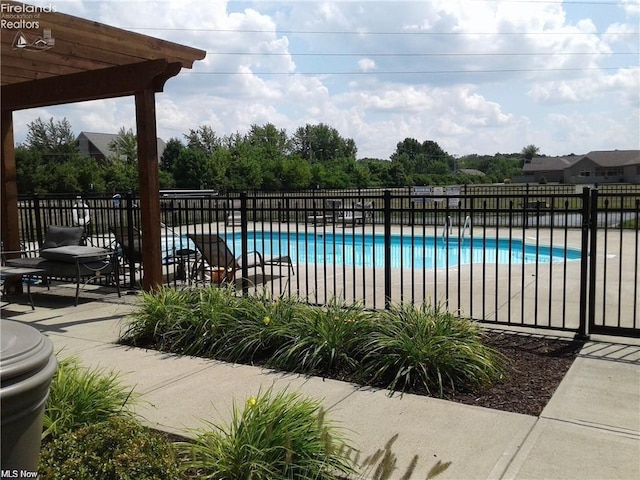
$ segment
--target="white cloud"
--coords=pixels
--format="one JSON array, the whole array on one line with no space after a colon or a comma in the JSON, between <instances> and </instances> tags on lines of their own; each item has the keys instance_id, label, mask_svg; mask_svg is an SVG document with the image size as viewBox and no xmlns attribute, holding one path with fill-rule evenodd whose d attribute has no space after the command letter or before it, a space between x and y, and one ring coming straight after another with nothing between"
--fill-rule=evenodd
<instances>
[{"instance_id":1,"label":"white cloud","mask_svg":"<svg viewBox=\"0 0 640 480\"><path fill-rule=\"evenodd\" d=\"M620 3L624 9L628 16L636 16L640 15L640 3L636 0L621 0Z\"/></svg>"},{"instance_id":2,"label":"white cloud","mask_svg":"<svg viewBox=\"0 0 640 480\"><path fill-rule=\"evenodd\" d=\"M398 2L318 1L293 2L171 1L60 1L58 10L206 50L207 57L165 84L165 92L157 95L158 132L163 138L178 137L206 123L220 135L246 131L251 124L271 123L292 133L299 126L320 121L336 127L343 136L354 138L361 156L387 158L405 137L434 141L453 154L520 151L525 144L537 144L545 154L583 153L605 145L609 148L640 148L638 124L640 97L636 1L626 1L620 6L534 2L478 2L443 0ZM134 99L121 99L15 113L14 126L18 142L25 137L27 123L39 117L67 117L75 130L116 131L122 126L135 128Z\"/></svg>"},{"instance_id":3,"label":"white cloud","mask_svg":"<svg viewBox=\"0 0 640 480\"><path fill-rule=\"evenodd\" d=\"M586 102L605 95L609 96L618 103L627 105L638 104L638 92L640 92L640 68L630 68L620 70L611 75L595 74L587 78L567 81L555 81L536 84L530 92L533 98L540 103L549 104L554 104Z\"/></svg>"},{"instance_id":4,"label":"white cloud","mask_svg":"<svg viewBox=\"0 0 640 480\"><path fill-rule=\"evenodd\" d=\"M358 64L359 70L365 72L374 70L376 68L376 64L375 61L369 58L365 58L358 60Z\"/></svg>"}]
</instances>

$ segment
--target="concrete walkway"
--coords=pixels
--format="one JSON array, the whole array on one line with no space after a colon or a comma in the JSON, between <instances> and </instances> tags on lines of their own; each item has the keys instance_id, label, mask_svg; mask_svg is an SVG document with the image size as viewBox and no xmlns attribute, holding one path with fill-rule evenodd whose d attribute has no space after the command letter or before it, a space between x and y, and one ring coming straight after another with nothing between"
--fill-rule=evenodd
<instances>
[{"instance_id":1,"label":"concrete walkway","mask_svg":"<svg viewBox=\"0 0 640 480\"><path fill-rule=\"evenodd\" d=\"M453 462L439 479L640 479L640 342L628 339L621 343L591 341L585 346L540 417L517 414L413 395L388 397L385 391L358 388L344 382L277 373L262 369L115 345L127 316L134 308L136 296L101 295L101 301L89 300L83 293L81 304L74 308L69 298L47 295L37 296L35 312L26 304L10 304L2 309L2 317L31 325L48 336L53 342L59 358L76 354L87 366L120 372L123 383L132 386L142 395L136 411L148 426L192 436L193 429L229 420L233 402L242 407L248 397L273 386L322 400L330 418L338 422L350 440L366 455L382 447L395 433L399 434L393 450L398 458L398 479L414 455L420 456L413 478L424 478L436 461Z\"/></svg>"}]
</instances>

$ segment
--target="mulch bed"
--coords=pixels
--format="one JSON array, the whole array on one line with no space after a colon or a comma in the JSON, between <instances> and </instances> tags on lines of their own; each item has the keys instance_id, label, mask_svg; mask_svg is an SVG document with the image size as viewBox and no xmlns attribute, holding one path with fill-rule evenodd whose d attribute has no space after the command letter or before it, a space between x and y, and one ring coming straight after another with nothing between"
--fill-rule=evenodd
<instances>
[{"instance_id":1,"label":"mulch bed","mask_svg":"<svg viewBox=\"0 0 640 480\"><path fill-rule=\"evenodd\" d=\"M455 402L528 415L539 416L550 399L583 346L584 342L576 340L491 330L486 333L485 342L507 358L507 372L503 381L483 390L445 392L445 399ZM335 371L325 377L358 384L358 379L349 372ZM408 389L403 392L422 396L430 395L423 388L418 389ZM385 388L380 385L371 385L376 387Z\"/></svg>"},{"instance_id":2,"label":"mulch bed","mask_svg":"<svg viewBox=\"0 0 640 480\"><path fill-rule=\"evenodd\" d=\"M477 392L456 393L448 399L466 404L475 405L500 410L530 415L539 416L572 364L584 344L583 341L500 332L489 332L486 340L488 344L507 357L509 364L508 376L503 382L483 391Z\"/></svg>"},{"instance_id":3,"label":"mulch bed","mask_svg":"<svg viewBox=\"0 0 640 480\"><path fill-rule=\"evenodd\" d=\"M484 390L460 391L445 393L445 398L450 401L528 415L539 416L550 399L583 346L584 342L576 340L545 336L491 330L486 332L485 342L506 357L508 366L507 373L502 381ZM352 373L338 370L329 374L317 373L327 378L354 383L358 383L358 377ZM406 394L429 395L425 390L405 390ZM266 366L263 360L252 363L256 366Z\"/></svg>"}]
</instances>

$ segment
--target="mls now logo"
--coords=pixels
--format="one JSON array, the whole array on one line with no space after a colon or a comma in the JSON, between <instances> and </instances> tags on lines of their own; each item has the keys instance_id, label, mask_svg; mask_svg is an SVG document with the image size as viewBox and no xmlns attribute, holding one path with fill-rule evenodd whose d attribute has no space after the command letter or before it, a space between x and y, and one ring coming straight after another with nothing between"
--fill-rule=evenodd
<instances>
[{"instance_id":1,"label":"mls now logo","mask_svg":"<svg viewBox=\"0 0 640 480\"><path fill-rule=\"evenodd\" d=\"M0 478L37 478L37 472L33 471L12 469L14 470L6 470L1 470Z\"/></svg>"}]
</instances>

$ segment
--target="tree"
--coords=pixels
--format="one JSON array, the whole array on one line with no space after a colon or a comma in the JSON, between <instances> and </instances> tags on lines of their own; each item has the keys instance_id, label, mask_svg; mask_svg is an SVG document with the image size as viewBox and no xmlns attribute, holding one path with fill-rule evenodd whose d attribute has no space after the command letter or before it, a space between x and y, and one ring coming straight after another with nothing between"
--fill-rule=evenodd
<instances>
[{"instance_id":1,"label":"tree","mask_svg":"<svg viewBox=\"0 0 640 480\"><path fill-rule=\"evenodd\" d=\"M80 157L78 156L69 161L61 163L51 162L44 166L42 187L46 192L63 193L78 193L90 191L102 191L104 188L103 177L94 158L88 157Z\"/></svg>"},{"instance_id":2,"label":"tree","mask_svg":"<svg viewBox=\"0 0 640 480\"><path fill-rule=\"evenodd\" d=\"M26 138L26 147L30 150L36 151L40 153L44 162L54 161L61 162L67 160L79 152L71 126L66 118L60 121L54 122L54 118L50 118L49 122L44 122L40 117L38 119L28 124L28 130Z\"/></svg>"},{"instance_id":3,"label":"tree","mask_svg":"<svg viewBox=\"0 0 640 480\"><path fill-rule=\"evenodd\" d=\"M452 156L447 153L434 141L427 140L422 143L413 138L405 138L403 141L398 143L395 151L391 156L391 161L402 166L405 173L410 177L420 175L421 180L416 180L416 183L421 184L424 180L424 175L440 174L440 175L452 173L454 160Z\"/></svg>"},{"instance_id":4,"label":"tree","mask_svg":"<svg viewBox=\"0 0 640 480\"><path fill-rule=\"evenodd\" d=\"M138 174L137 167L132 164L127 164L123 162L112 162L105 166L103 171L105 190L110 193L121 192L134 192L138 190Z\"/></svg>"},{"instance_id":5,"label":"tree","mask_svg":"<svg viewBox=\"0 0 640 480\"><path fill-rule=\"evenodd\" d=\"M213 154L221 145L222 141L210 127L205 125L200 127L196 130L190 129L189 134L185 135L187 142L187 147L200 150L208 154Z\"/></svg>"},{"instance_id":6,"label":"tree","mask_svg":"<svg viewBox=\"0 0 640 480\"><path fill-rule=\"evenodd\" d=\"M171 171L173 164L176 159L180 154L185 147L182 143L178 138L172 138L167 141L165 148L161 157L160 166L163 170L167 171Z\"/></svg>"},{"instance_id":7,"label":"tree","mask_svg":"<svg viewBox=\"0 0 640 480\"><path fill-rule=\"evenodd\" d=\"M176 159L172 169L176 187L180 188L197 189L210 186L208 180L211 177L208 158L205 152L197 148L188 148L183 150Z\"/></svg>"},{"instance_id":8,"label":"tree","mask_svg":"<svg viewBox=\"0 0 640 480\"><path fill-rule=\"evenodd\" d=\"M532 144L531 144L524 147L521 152L522 155L525 159L530 161L531 159L539 154L540 148Z\"/></svg>"},{"instance_id":9,"label":"tree","mask_svg":"<svg viewBox=\"0 0 640 480\"><path fill-rule=\"evenodd\" d=\"M297 129L292 139L293 153L297 154L310 163L323 163L338 158L356 158L357 150L354 140L343 138L336 129L327 125L321 123L317 125L307 125Z\"/></svg>"},{"instance_id":10,"label":"tree","mask_svg":"<svg viewBox=\"0 0 640 480\"><path fill-rule=\"evenodd\" d=\"M288 155L291 151L291 143L284 129L278 130L272 123L268 123L262 126L252 125L249 132L246 136L246 141L255 148L259 149L262 159L271 160Z\"/></svg>"},{"instance_id":11,"label":"tree","mask_svg":"<svg viewBox=\"0 0 640 480\"><path fill-rule=\"evenodd\" d=\"M29 149L24 146L17 146L15 150L18 192L31 194L36 193L42 193L43 173L43 167L42 156L40 152L35 150Z\"/></svg>"},{"instance_id":12,"label":"tree","mask_svg":"<svg viewBox=\"0 0 640 480\"><path fill-rule=\"evenodd\" d=\"M303 161L292 159L285 159L282 165L282 172L280 178L282 182L282 188L289 190L300 190L308 188L311 185L312 177L311 167L309 163Z\"/></svg>"},{"instance_id":13,"label":"tree","mask_svg":"<svg viewBox=\"0 0 640 480\"><path fill-rule=\"evenodd\" d=\"M108 148L114 153L113 160L119 161L123 161L128 164L133 165L137 164L137 156L138 152L137 147L137 138L131 129L127 130L123 127L121 127L115 139L109 143Z\"/></svg>"}]
</instances>

